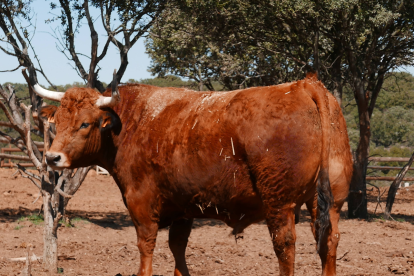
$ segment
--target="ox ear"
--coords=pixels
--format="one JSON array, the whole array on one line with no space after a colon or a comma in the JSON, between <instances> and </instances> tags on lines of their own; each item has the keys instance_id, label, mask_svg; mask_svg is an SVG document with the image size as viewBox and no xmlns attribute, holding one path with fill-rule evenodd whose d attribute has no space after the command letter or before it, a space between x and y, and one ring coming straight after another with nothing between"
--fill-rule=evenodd
<instances>
[{"instance_id":1,"label":"ox ear","mask_svg":"<svg viewBox=\"0 0 414 276\"><path fill-rule=\"evenodd\" d=\"M103 113L100 119L100 129L101 131L105 131L110 129L115 130L119 128L120 124L120 120L118 116L113 112L107 111Z\"/></svg>"},{"instance_id":2,"label":"ox ear","mask_svg":"<svg viewBox=\"0 0 414 276\"><path fill-rule=\"evenodd\" d=\"M47 106L43 106L40 111L40 116L38 116L42 119L47 119L49 123L53 123L55 122L54 117L54 115L58 107L53 105L49 105Z\"/></svg>"}]
</instances>

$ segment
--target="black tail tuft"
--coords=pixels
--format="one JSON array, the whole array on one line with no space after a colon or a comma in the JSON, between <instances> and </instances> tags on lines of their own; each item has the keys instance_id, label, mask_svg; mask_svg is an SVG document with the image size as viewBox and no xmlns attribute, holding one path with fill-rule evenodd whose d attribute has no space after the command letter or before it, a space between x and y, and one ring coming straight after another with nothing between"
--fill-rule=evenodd
<instances>
[{"instance_id":1,"label":"black tail tuft","mask_svg":"<svg viewBox=\"0 0 414 276\"><path fill-rule=\"evenodd\" d=\"M317 230L317 249L319 253L320 251L321 242L325 240L327 237L331 228L330 216L329 211L333 204L333 197L330 185L329 177L327 173L323 171L320 172L319 182L317 186L317 192L318 196L317 200L318 210L318 214L315 225Z\"/></svg>"}]
</instances>

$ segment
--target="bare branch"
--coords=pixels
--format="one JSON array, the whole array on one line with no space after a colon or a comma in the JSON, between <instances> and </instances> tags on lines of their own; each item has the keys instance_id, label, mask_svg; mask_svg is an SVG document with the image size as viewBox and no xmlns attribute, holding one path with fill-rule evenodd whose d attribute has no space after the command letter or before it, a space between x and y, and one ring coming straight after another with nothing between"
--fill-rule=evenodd
<instances>
[{"instance_id":1,"label":"bare branch","mask_svg":"<svg viewBox=\"0 0 414 276\"><path fill-rule=\"evenodd\" d=\"M0 143L11 143L17 146L21 146L23 147L25 146L21 138L14 138L0 131L0 135L4 136L5 138L0 137ZM38 147L43 147L44 143L42 142L40 142L34 141L34 144Z\"/></svg>"},{"instance_id":2,"label":"bare branch","mask_svg":"<svg viewBox=\"0 0 414 276\"><path fill-rule=\"evenodd\" d=\"M59 222L59 221L62 217L62 214L59 212L56 216L53 221L53 226L52 231L55 236L57 231L57 230Z\"/></svg>"},{"instance_id":3,"label":"bare branch","mask_svg":"<svg viewBox=\"0 0 414 276\"><path fill-rule=\"evenodd\" d=\"M20 68L22 65L19 64L15 69L8 70L4 70L0 71L1 72L13 72ZM1 49L1 45L0 47Z\"/></svg>"},{"instance_id":4,"label":"bare branch","mask_svg":"<svg viewBox=\"0 0 414 276\"><path fill-rule=\"evenodd\" d=\"M88 25L90 30L91 40L91 58L89 70L88 81L87 79L88 85L91 89L94 85L95 75L95 69L98 62L97 58L98 42L98 35L94 27L94 24L90 15L89 11L88 0L85 0L83 6L85 11L85 15L87 19Z\"/></svg>"},{"instance_id":5,"label":"bare branch","mask_svg":"<svg viewBox=\"0 0 414 276\"><path fill-rule=\"evenodd\" d=\"M36 157L33 151L32 142L30 134L31 134L30 129L30 118L31 112L30 114L31 109L31 105L28 106L30 107L26 107L24 103L21 103L21 107L25 110L25 123L23 124L24 128L25 136L23 136L26 143L28 154L31 160L35 166L39 171L42 171L42 165Z\"/></svg>"},{"instance_id":6,"label":"bare branch","mask_svg":"<svg viewBox=\"0 0 414 276\"><path fill-rule=\"evenodd\" d=\"M56 191L62 196L66 198L72 198L73 196L66 193L61 190L61 185L62 187L63 182L69 182L68 179L71 174L72 170L65 169L63 172L63 173L59 178L58 182L55 188Z\"/></svg>"},{"instance_id":7,"label":"bare branch","mask_svg":"<svg viewBox=\"0 0 414 276\"><path fill-rule=\"evenodd\" d=\"M21 155L17 155L9 154L0 153L0 159L13 159L23 161L33 161L30 158L30 157L25 156Z\"/></svg>"},{"instance_id":8,"label":"bare branch","mask_svg":"<svg viewBox=\"0 0 414 276\"><path fill-rule=\"evenodd\" d=\"M4 104L0 101L0 107L4 112L6 116L10 122L13 126L13 127L17 127L17 125L14 120L12 116L9 111Z\"/></svg>"},{"instance_id":9,"label":"bare branch","mask_svg":"<svg viewBox=\"0 0 414 276\"><path fill-rule=\"evenodd\" d=\"M414 151L408 162L399 173L391 185L388 193L386 206L384 214L385 219L389 219L391 216L392 207L394 202L395 196L398 190L400 184L409 168L410 168L414 160Z\"/></svg>"},{"instance_id":10,"label":"bare branch","mask_svg":"<svg viewBox=\"0 0 414 276\"><path fill-rule=\"evenodd\" d=\"M41 181L41 180L40 176L37 175L30 172L26 170L27 169L19 164L16 164L16 168L17 166L19 170L20 170L29 176L30 176L40 181Z\"/></svg>"},{"instance_id":11,"label":"bare branch","mask_svg":"<svg viewBox=\"0 0 414 276\"><path fill-rule=\"evenodd\" d=\"M18 171L23 178L27 178L28 179L40 190L42 189L40 183L37 183L33 177L29 175L24 175L21 170L20 168L24 168L20 166Z\"/></svg>"},{"instance_id":12,"label":"bare branch","mask_svg":"<svg viewBox=\"0 0 414 276\"><path fill-rule=\"evenodd\" d=\"M14 127L13 124L9 123L11 122L6 122L0 121L0 126L12 128Z\"/></svg>"},{"instance_id":13,"label":"bare branch","mask_svg":"<svg viewBox=\"0 0 414 276\"><path fill-rule=\"evenodd\" d=\"M9 51L4 48L0 46L0 49L5 53L8 55L18 57L18 55ZM7 42L1 39L0 40L0 41Z\"/></svg>"},{"instance_id":14,"label":"bare branch","mask_svg":"<svg viewBox=\"0 0 414 276\"><path fill-rule=\"evenodd\" d=\"M79 59L75 49L75 42L74 44L75 34L76 30L73 30L73 23L71 11L69 4L70 4L69 1L60 1L60 3L67 20L67 29L65 32L65 38L66 44L65 48L68 50L71 55L73 60L83 79L87 80L88 76L88 75L82 64Z\"/></svg>"}]
</instances>

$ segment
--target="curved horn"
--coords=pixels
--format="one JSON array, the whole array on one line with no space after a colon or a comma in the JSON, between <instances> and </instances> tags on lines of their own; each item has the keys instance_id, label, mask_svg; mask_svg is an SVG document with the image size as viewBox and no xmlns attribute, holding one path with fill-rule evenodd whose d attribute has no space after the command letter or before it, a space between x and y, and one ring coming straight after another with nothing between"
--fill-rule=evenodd
<instances>
[{"instance_id":1,"label":"curved horn","mask_svg":"<svg viewBox=\"0 0 414 276\"><path fill-rule=\"evenodd\" d=\"M116 70L114 70L113 77L112 86L111 84L112 92L112 96L110 97L100 96L96 102L96 106L101 107L113 107L120 102L121 99L120 96L118 88L117 78L116 74Z\"/></svg>"},{"instance_id":2,"label":"curved horn","mask_svg":"<svg viewBox=\"0 0 414 276\"><path fill-rule=\"evenodd\" d=\"M59 101L60 102L65 93L61 92L56 92L44 89L38 84L36 75L35 70L33 66L30 66L29 71L29 76L30 84L33 88L34 92L40 96L40 97L55 101Z\"/></svg>"}]
</instances>

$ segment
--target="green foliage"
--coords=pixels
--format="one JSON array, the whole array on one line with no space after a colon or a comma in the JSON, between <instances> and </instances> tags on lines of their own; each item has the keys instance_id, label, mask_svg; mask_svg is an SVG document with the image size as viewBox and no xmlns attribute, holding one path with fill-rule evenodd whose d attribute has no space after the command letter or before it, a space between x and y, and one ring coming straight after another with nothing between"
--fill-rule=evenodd
<instances>
[{"instance_id":1,"label":"green foliage","mask_svg":"<svg viewBox=\"0 0 414 276\"><path fill-rule=\"evenodd\" d=\"M43 215L33 214L32 215L25 217L23 217L19 218L18 222L29 221L33 223L35 225L39 225L43 223L44 221Z\"/></svg>"},{"instance_id":2,"label":"green foliage","mask_svg":"<svg viewBox=\"0 0 414 276\"><path fill-rule=\"evenodd\" d=\"M72 225L71 222L63 220L62 218L59 222L60 224L66 226L64 227L70 228L74 227L73 223Z\"/></svg>"},{"instance_id":3,"label":"green foliage","mask_svg":"<svg viewBox=\"0 0 414 276\"><path fill-rule=\"evenodd\" d=\"M140 79L139 81L132 79L128 80L128 83L138 83L151 85L161 87L184 87L194 89L197 87L197 83L193 81L184 81L179 77L171 75L168 75L164 77L149 78L145 79Z\"/></svg>"},{"instance_id":4,"label":"green foliage","mask_svg":"<svg viewBox=\"0 0 414 276\"><path fill-rule=\"evenodd\" d=\"M372 128L372 141L378 146L385 146L387 147L394 144L399 144L404 143L410 145L414 145L414 110L410 109L406 109L401 106L392 106L382 112L378 110L373 113L371 122Z\"/></svg>"},{"instance_id":5,"label":"green foliage","mask_svg":"<svg viewBox=\"0 0 414 276\"><path fill-rule=\"evenodd\" d=\"M152 26L150 35L146 41L147 52L152 59L151 73L161 76L172 74L191 79L208 87L208 89L213 90L212 81L218 81L229 90L252 86L269 85L292 79L303 74L297 65L280 54L274 36L278 36L273 20L277 15L277 7L269 5L267 1L243 2L231 0L226 2L216 1L188 1L187 5L177 6L172 5L165 9L158 21Z\"/></svg>"},{"instance_id":6,"label":"green foliage","mask_svg":"<svg viewBox=\"0 0 414 276\"><path fill-rule=\"evenodd\" d=\"M170 73L200 82L219 81L228 89L250 86L271 85L304 77L304 72L314 68L329 89L342 89L342 85L351 84L357 78L361 79L365 89L370 89L368 78L377 78L377 72L384 73L392 68L411 63L413 56L414 9L412 1L406 2L385 0L377 1L314 0L278 1L241 1L235 0L221 1L191 0L178 5L173 1L152 27L146 43L147 52L152 59L151 72L161 76Z\"/></svg>"},{"instance_id":7,"label":"green foliage","mask_svg":"<svg viewBox=\"0 0 414 276\"><path fill-rule=\"evenodd\" d=\"M397 145L409 148L414 148L414 78L411 74L403 72L396 72L387 74L382 88L378 96L376 108L373 113L371 119L371 126L372 132L371 141L373 144L373 148L378 147L383 148L391 147ZM359 140L359 121L358 108L354 101L351 89L345 86L344 93L344 105L343 112L347 125L351 148L355 150ZM404 156L397 153L394 155L383 155L386 156ZM371 149L371 155L373 154Z\"/></svg>"},{"instance_id":8,"label":"green foliage","mask_svg":"<svg viewBox=\"0 0 414 276\"><path fill-rule=\"evenodd\" d=\"M90 222L86 219L79 217L74 217L76 218L72 218L71 221L73 223L83 222L84 223L88 223Z\"/></svg>"},{"instance_id":9,"label":"green foliage","mask_svg":"<svg viewBox=\"0 0 414 276\"><path fill-rule=\"evenodd\" d=\"M381 93L380 93L376 102L376 108L381 111L388 108L396 106L400 106L406 109L414 109L414 76L408 73L402 72L400 73L391 73L387 75L383 85Z\"/></svg>"},{"instance_id":10,"label":"green foliage","mask_svg":"<svg viewBox=\"0 0 414 276\"><path fill-rule=\"evenodd\" d=\"M186 81L182 80L180 77L172 75L167 75L163 77L148 78L146 79L140 79L139 81L132 79L128 80L128 83L138 83L151 85L161 87L170 87L187 88L191 89L196 90L199 88L199 84L195 82L190 80ZM213 88L213 90L218 91L223 90L224 88L220 83L216 81L212 81L211 84ZM209 90L205 86L203 90Z\"/></svg>"}]
</instances>

